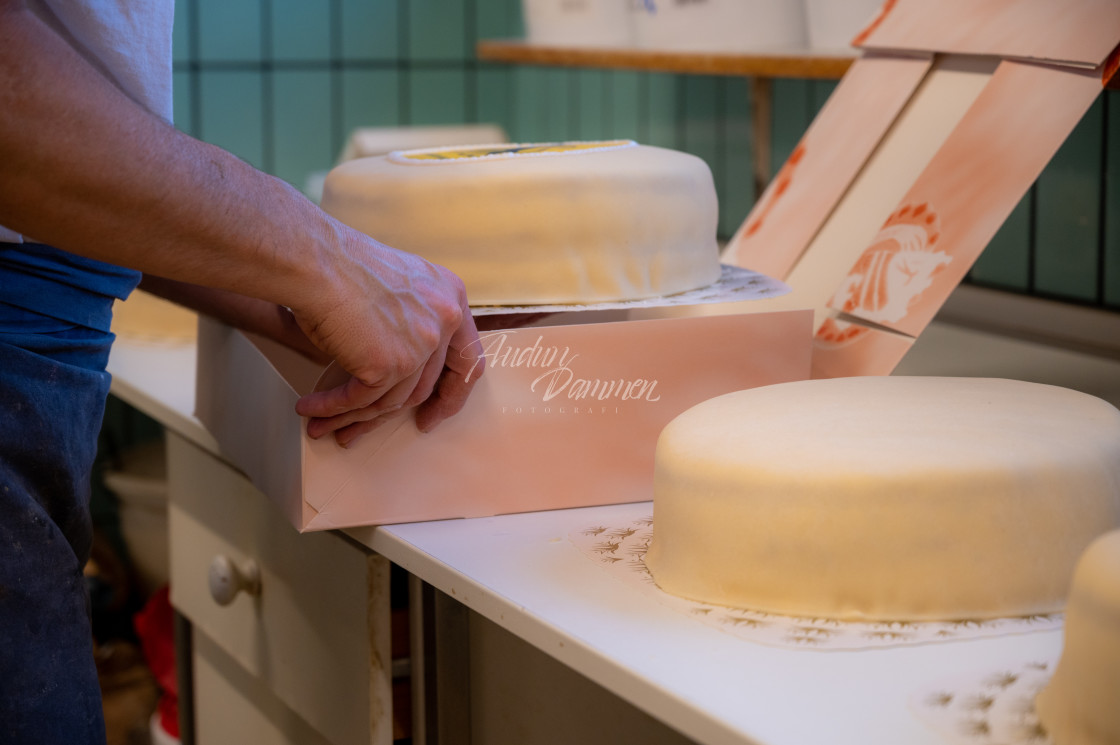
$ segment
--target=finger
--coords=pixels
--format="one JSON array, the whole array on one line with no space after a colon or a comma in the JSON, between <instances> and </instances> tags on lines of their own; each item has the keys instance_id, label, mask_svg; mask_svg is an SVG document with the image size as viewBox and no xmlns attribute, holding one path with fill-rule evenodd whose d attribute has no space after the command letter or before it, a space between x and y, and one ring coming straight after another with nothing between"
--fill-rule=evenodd
<instances>
[{"instance_id":1,"label":"finger","mask_svg":"<svg viewBox=\"0 0 1120 745\"><path fill-rule=\"evenodd\" d=\"M381 399L390 388L388 382L369 385L343 371L346 376L345 380L322 390L317 390L303 396L296 402L296 412L301 416L316 418L329 418L366 407Z\"/></svg>"},{"instance_id":2,"label":"finger","mask_svg":"<svg viewBox=\"0 0 1120 745\"><path fill-rule=\"evenodd\" d=\"M336 431L334 435L337 444L344 448L348 448L362 436L404 415L408 410L401 409L386 413L373 419L354 423Z\"/></svg>"},{"instance_id":3,"label":"finger","mask_svg":"<svg viewBox=\"0 0 1120 745\"><path fill-rule=\"evenodd\" d=\"M360 437L378 428L387 421L387 417L376 417L376 418L351 424L334 432L334 438L337 444L344 448L348 448Z\"/></svg>"},{"instance_id":4,"label":"finger","mask_svg":"<svg viewBox=\"0 0 1120 745\"><path fill-rule=\"evenodd\" d=\"M441 348L429 358L418 381L416 386L405 402L405 406L417 406L430 398L435 390L438 381L443 371L448 349Z\"/></svg>"},{"instance_id":5,"label":"finger","mask_svg":"<svg viewBox=\"0 0 1120 745\"><path fill-rule=\"evenodd\" d=\"M402 383L386 394L384 410L380 418L386 418L395 416L402 411L415 407L431 398L435 389L444 366L444 361L446 357L446 349L439 351L430 358L419 376ZM417 382L409 390L409 386L413 379ZM397 403L400 396L404 396L404 400Z\"/></svg>"},{"instance_id":6,"label":"finger","mask_svg":"<svg viewBox=\"0 0 1120 745\"><path fill-rule=\"evenodd\" d=\"M307 431L310 438L316 439L332 432L336 432L356 422L368 421L401 409L416 386L422 372L418 371L391 388L375 401L359 408L355 408L332 416L312 418L308 423Z\"/></svg>"},{"instance_id":7,"label":"finger","mask_svg":"<svg viewBox=\"0 0 1120 745\"><path fill-rule=\"evenodd\" d=\"M387 391L374 405L382 413L394 411L406 407L411 396L418 386L423 373L423 369L419 369L400 381Z\"/></svg>"},{"instance_id":8,"label":"finger","mask_svg":"<svg viewBox=\"0 0 1120 745\"><path fill-rule=\"evenodd\" d=\"M439 378L435 394L424 402L417 413L417 425L421 432L430 432L443 420L459 412L465 404L472 389L483 371L485 361L481 354L481 348L477 331L470 316L465 316L464 323L456 333L448 350L443 371Z\"/></svg>"},{"instance_id":9,"label":"finger","mask_svg":"<svg viewBox=\"0 0 1120 745\"><path fill-rule=\"evenodd\" d=\"M474 383L464 383L462 377L446 368L444 374L440 377L436 393L422 404L418 409L416 419L417 428L423 433L432 432L441 422L459 412L465 404L467 396L456 386L465 386L468 394Z\"/></svg>"},{"instance_id":10,"label":"finger","mask_svg":"<svg viewBox=\"0 0 1120 745\"><path fill-rule=\"evenodd\" d=\"M465 378L470 377L472 381L482 374L484 367L485 360L482 356L482 349L479 334L472 316L467 313L463 316L463 321L450 340L446 356L445 367L461 375Z\"/></svg>"},{"instance_id":11,"label":"finger","mask_svg":"<svg viewBox=\"0 0 1120 745\"><path fill-rule=\"evenodd\" d=\"M389 415L400 410L414 407L431 398L443 369L447 353L446 349L441 349L431 356L421 372L412 376L391 389L372 407L368 407L360 412L351 412L335 417L333 421L317 426L315 431L324 434L333 430L326 427L333 427L338 441L340 430L349 426L352 422L368 420L370 412L379 417Z\"/></svg>"},{"instance_id":12,"label":"finger","mask_svg":"<svg viewBox=\"0 0 1120 745\"><path fill-rule=\"evenodd\" d=\"M337 432L355 423L373 420L388 412L384 409L371 407L366 407L362 409L353 410L333 417L315 418L309 419L307 426L307 433L310 438L317 439L329 434Z\"/></svg>"}]
</instances>

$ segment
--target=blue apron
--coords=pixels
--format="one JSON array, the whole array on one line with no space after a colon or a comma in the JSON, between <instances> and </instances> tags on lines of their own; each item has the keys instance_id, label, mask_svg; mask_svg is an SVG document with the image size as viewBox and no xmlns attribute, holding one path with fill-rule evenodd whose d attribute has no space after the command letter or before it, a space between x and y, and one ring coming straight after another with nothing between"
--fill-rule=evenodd
<instances>
[{"instance_id":1,"label":"blue apron","mask_svg":"<svg viewBox=\"0 0 1120 745\"><path fill-rule=\"evenodd\" d=\"M36 743L105 743L105 733L98 680L93 655L88 593L82 572L93 540L89 503L91 474L110 378L105 368L113 336L109 331L113 299L126 297L139 281L139 273L76 257L46 246L0 244L0 742L12 745Z\"/></svg>"}]
</instances>

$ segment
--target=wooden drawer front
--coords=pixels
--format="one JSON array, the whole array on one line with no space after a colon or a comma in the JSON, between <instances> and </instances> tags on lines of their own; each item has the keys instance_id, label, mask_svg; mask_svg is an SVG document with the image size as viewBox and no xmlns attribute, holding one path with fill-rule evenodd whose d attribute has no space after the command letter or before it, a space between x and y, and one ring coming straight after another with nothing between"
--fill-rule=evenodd
<instances>
[{"instance_id":1,"label":"wooden drawer front","mask_svg":"<svg viewBox=\"0 0 1120 745\"><path fill-rule=\"evenodd\" d=\"M388 562L333 533L299 534L240 473L181 438L169 434L168 455L172 602L201 632L332 743L391 742L389 643ZM240 593L228 606L219 605L209 590L210 563L220 555L239 565L255 560L260 573L260 592L256 597Z\"/></svg>"}]
</instances>

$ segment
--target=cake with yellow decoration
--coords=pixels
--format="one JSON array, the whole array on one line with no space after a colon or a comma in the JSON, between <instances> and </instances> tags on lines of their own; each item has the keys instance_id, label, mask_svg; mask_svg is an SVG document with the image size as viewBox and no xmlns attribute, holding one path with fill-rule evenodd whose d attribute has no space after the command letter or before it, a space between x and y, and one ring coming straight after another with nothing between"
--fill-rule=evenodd
<instances>
[{"instance_id":1,"label":"cake with yellow decoration","mask_svg":"<svg viewBox=\"0 0 1120 745\"><path fill-rule=\"evenodd\" d=\"M1067 389L1012 380L921 377L863 377L790 382L732 393L699 404L670 422L660 436L655 455L654 529L645 564L664 591L699 601L797 616L889 621L975 619L1052 613L1064 608L1075 560L1094 538L1120 525L1120 411L1101 399Z\"/></svg>"},{"instance_id":2,"label":"cake with yellow decoration","mask_svg":"<svg viewBox=\"0 0 1120 745\"><path fill-rule=\"evenodd\" d=\"M463 279L471 305L585 304L669 295L713 284L720 276L716 230L718 211L712 175L705 161L689 154L623 140L608 141L520 144L396 151L386 156L357 159L338 166L327 175L321 205L330 215L386 244L447 267Z\"/></svg>"}]
</instances>

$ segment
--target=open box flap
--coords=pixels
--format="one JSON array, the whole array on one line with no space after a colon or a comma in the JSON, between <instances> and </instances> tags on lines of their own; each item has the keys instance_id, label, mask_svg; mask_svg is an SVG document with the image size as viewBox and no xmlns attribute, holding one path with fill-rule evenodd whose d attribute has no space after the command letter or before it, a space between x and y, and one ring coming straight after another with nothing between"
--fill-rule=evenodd
<instances>
[{"instance_id":1,"label":"open box flap","mask_svg":"<svg viewBox=\"0 0 1120 745\"><path fill-rule=\"evenodd\" d=\"M975 0L887 0L876 18L852 42L865 50L929 52L993 56L1044 61L1092 69L1098 68L1120 43L1120 3L1115 0L1002 0L998 2L979 2Z\"/></svg>"},{"instance_id":2,"label":"open box flap","mask_svg":"<svg viewBox=\"0 0 1120 745\"><path fill-rule=\"evenodd\" d=\"M196 415L218 441L223 456L248 475L255 485L277 501L287 517L297 524L304 519L301 495L298 488L301 457L299 443L285 428L270 426L275 418L267 412L287 412L298 422L294 409L298 394L265 355L266 350L286 368L309 366L312 377L317 367L294 352L261 338L248 336L214 320L201 315L199 322L199 361L196 383Z\"/></svg>"},{"instance_id":3,"label":"open box flap","mask_svg":"<svg viewBox=\"0 0 1120 745\"><path fill-rule=\"evenodd\" d=\"M870 245L902 195L910 189L987 84L1000 62L995 58L950 56L937 58L925 71L916 87L911 80L887 77L881 82L903 86L908 99L845 185L785 279L792 292L775 300L764 300L757 309L748 307L743 312L812 307L818 327L829 314L828 305L852 267ZM856 89L838 89L834 96L839 113L835 119L848 131L858 132L865 114L864 101ZM782 227L794 231L802 203L811 207L816 197L811 182L795 193L787 191L782 197ZM842 150L846 143L841 139L828 142L831 147ZM767 245L754 244L760 256L765 255ZM827 183L830 174L822 173L819 178ZM779 252L785 247L771 246Z\"/></svg>"},{"instance_id":4,"label":"open box flap","mask_svg":"<svg viewBox=\"0 0 1120 745\"><path fill-rule=\"evenodd\" d=\"M867 80L844 79L726 250L724 260L777 276L790 286L791 294L758 306L759 312L810 306L815 314L814 374L887 374L923 330L1073 129L1120 65L1116 55L1096 67L1073 67L976 54L940 53L944 46L934 42L932 62L874 52L859 60L848 73ZM908 1L888 4L885 19L895 12L918 13ZM868 111L864 95L895 103ZM974 21L961 7L956 17ZM845 337L844 345L823 337ZM977 23L989 22L986 8ZM1120 26L1109 31L1120 38Z\"/></svg>"},{"instance_id":5,"label":"open box flap","mask_svg":"<svg viewBox=\"0 0 1120 745\"><path fill-rule=\"evenodd\" d=\"M986 246L1100 93L1100 82L1096 72L1004 60L950 136L891 213L878 234L848 272L829 305L832 309L915 337L919 335Z\"/></svg>"}]
</instances>

